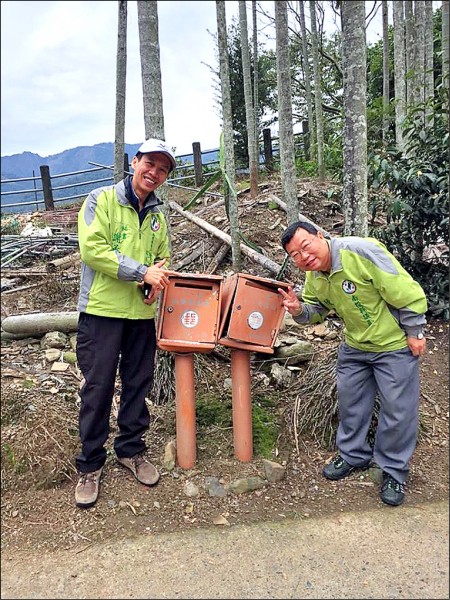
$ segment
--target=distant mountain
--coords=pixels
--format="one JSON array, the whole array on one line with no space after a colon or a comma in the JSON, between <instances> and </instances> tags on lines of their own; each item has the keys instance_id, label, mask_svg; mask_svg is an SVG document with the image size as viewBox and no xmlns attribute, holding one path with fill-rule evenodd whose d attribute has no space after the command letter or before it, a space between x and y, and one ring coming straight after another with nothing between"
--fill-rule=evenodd
<instances>
[{"instance_id":1,"label":"distant mountain","mask_svg":"<svg viewBox=\"0 0 450 600\"><path fill-rule=\"evenodd\" d=\"M31 177L40 175L40 165L48 165L51 175L72 173L94 167L88 163L93 162L102 165L114 165L114 143L100 143L92 146L82 146L66 150L60 153L45 157L29 152L1 157L1 180ZM130 162L140 146L139 144L125 144L125 151ZM217 160L218 154L217 150L203 152L203 162L207 162ZM184 162L193 162L193 154L177 156Z\"/></svg>"},{"instance_id":2,"label":"distant mountain","mask_svg":"<svg viewBox=\"0 0 450 600\"><path fill-rule=\"evenodd\" d=\"M114 162L114 143L102 143L91 146L83 146L66 150L58 154L45 157L29 152L1 157L1 212L25 212L36 209L43 204L43 196L40 171L40 166L47 165L52 179L56 176L67 175L52 180L53 196L54 200L66 203L78 195L90 193L98 179L104 186L110 174L110 184L113 180L113 172L94 168L98 165L111 167ZM218 149L202 151L202 161L204 165L218 160ZM125 144L125 150L130 164L138 149L140 144ZM176 155L178 164L193 164L193 154ZM25 179L8 183L3 181ZM185 170L178 175L185 175Z\"/></svg>"},{"instance_id":3,"label":"distant mountain","mask_svg":"<svg viewBox=\"0 0 450 600\"><path fill-rule=\"evenodd\" d=\"M60 153L45 157L29 152L1 157L1 179L13 179L33 176L33 171L36 176L39 176L41 165L48 165L52 175L74 172L91 168L89 161L104 165L112 165L114 162L114 143L101 143L91 146L82 146L67 150ZM141 144L125 144L125 151L128 155L130 162Z\"/></svg>"}]
</instances>

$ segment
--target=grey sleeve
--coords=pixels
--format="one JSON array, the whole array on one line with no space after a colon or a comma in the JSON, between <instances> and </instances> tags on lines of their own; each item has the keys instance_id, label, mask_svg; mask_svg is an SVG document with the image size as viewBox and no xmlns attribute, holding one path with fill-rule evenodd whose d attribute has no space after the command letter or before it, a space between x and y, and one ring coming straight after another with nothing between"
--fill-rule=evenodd
<instances>
[{"instance_id":1,"label":"grey sleeve","mask_svg":"<svg viewBox=\"0 0 450 600\"><path fill-rule=\"evenodd\" d=\"M315 315L319 315L321 321L329 312L329 309L319 303L313 304L302 303L301 302L302 309L302 313L294 318L293 316L294 321L300 324L307 324L312 322Z\"/></svg>"}]
</instances>

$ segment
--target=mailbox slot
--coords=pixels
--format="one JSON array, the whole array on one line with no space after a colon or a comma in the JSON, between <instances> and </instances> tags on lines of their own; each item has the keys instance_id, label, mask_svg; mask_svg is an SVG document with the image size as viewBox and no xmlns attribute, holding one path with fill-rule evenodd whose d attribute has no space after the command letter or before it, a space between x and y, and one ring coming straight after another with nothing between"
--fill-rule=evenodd
<instances>
[{"instance_id":1,"label":"mailbox slot","mask_svg":"<svg viewBox=\"0 0 450 600\"><path fill-rule=\"evenodd\" d=\"M209 352L213 350L217 341L223 277L219 276L208 276L186 273L178 273L174 275L169 275L169 284L164 291L159 308L158 327L158 347L165 350L179 352Z\"/></svg>"}]
</instances>

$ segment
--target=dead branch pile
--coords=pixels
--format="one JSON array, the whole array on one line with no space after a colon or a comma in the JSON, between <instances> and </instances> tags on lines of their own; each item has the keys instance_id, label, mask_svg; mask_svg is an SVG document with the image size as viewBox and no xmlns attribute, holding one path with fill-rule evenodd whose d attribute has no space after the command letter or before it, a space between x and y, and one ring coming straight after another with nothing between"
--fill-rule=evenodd
<instances>
[{"instance_id":1,"label":"dead branch pile","mask_svg":"<svg viewBox=\"0 0 450 600\"><path fill-rule=\"evenodd\" d=\"M2 404L2 433L1 478L3 491L20 486L22 490L31 487L42 489L52 488L76 474L73 458L78 450L78 410L74 396L70 394L59 394L50 390L44 395L34 394L28 389L17 387L15 395L10 392Z\"/></svg>"},{"instance_id":2,"label":"dead branch pile","mask_svg":"<svg viewBox=\"0 0 450 600\"><path fill-rule=\"evenodd\" d=\"M309 434L323 446L330 450L335 449L335 438L338 410L336 388L336 365L338 350L336 346L336 348L312 359L306 372L301 378L292 413L292 419L294 435L297 451L299 451L299 436L303 433Z\"/></svg>"}]
</instances>

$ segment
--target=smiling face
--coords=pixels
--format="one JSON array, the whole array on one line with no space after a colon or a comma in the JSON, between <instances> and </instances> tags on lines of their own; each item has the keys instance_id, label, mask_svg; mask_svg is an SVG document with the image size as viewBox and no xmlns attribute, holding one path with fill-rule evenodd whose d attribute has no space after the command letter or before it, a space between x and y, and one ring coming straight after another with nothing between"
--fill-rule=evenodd
<instances>
[{"instance_id":1,"label":"smiling face","mask_svg":"<svg viewBox=\"0 0 450 600\"><path fill-rule=\"evenodd\" d=\"M286 245L286 251L297 266L299 268L304 271L320 271L329 272L331 268L331 255L329 246L323 235L320 231L315 235L302 228L298 228L291 239Z\"/></svg>"},{"instance_id":2,"label":"smiling face","mask_svg":"<svg viewBox=\"0 0 450 600\"><path fill-rule=\"evenodd\" d=\"M136 155L132 161L132 167L134 171L133 178L133 187L137 196L142 200L149 194L165 182L171 170L171 164L170 160L165 154L157 152L143 154L139 160Z\"/></svg>"}]
</instances>

